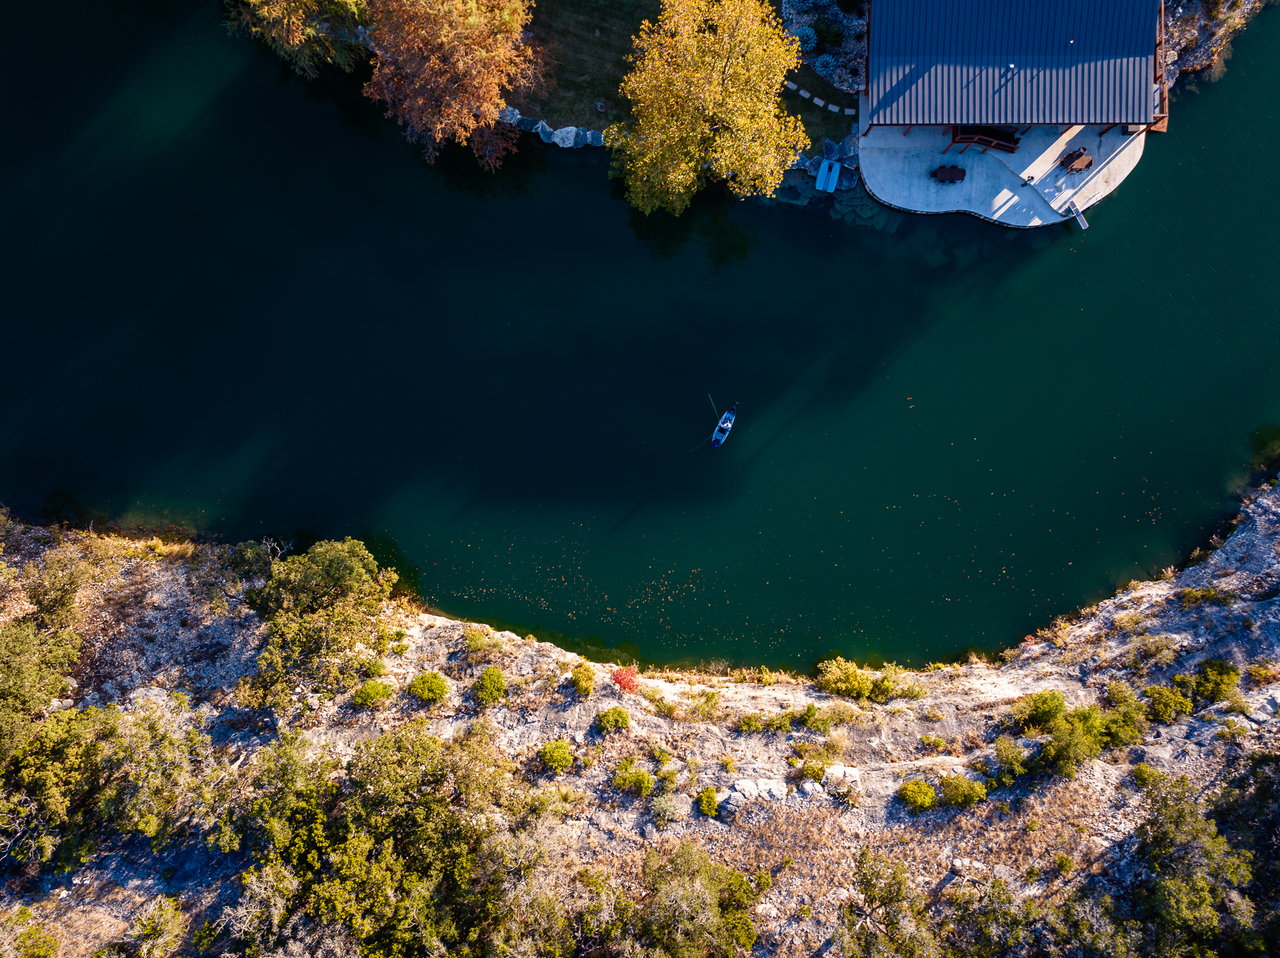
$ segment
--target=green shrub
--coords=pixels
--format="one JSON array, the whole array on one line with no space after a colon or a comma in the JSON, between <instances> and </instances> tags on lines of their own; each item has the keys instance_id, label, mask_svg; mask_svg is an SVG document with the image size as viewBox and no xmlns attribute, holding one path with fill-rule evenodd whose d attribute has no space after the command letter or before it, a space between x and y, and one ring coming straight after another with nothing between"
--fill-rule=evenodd
<instances>
[{"instance_id":1,"label":"green shrub","mask_svg":"<svg viewBox=\"0 0 1280 958\"><path fill-rule=\"evenodd\" d=\"M370 708L378 706L385 702L394 695L395 690L390 684L375 680L368 680L358 687L353 694L352 701L354 705L360 708Z\"/></svg>"},{"instance_id":2,"label":"green shrub","mask_svg":"<svg viewBox=\"0 0 1280 958\"><path fill-rule=\"evenodd\" d=\"M496 704L505 698L508 691L505 676L501 669L491 665L482 672L473 689L476 701L483 708L487 708Z\"/></svg>"},{"instance_id":3,"label":"green shrub","mask_svg":"<svg viewBox=\"0 0 1280 958\"><path fill-rule=\"evenodd\" d=\"M1141 790L1147 789L1154 783L1163 780L1166 776L1145 762L1141 762L1132 767L1131 775L1137 788Z\"/></svg>"},{"instance_id":4,"label":"green shrub","mask_svg":"<svg viewBox=\"0 0 1280 958\"><path fill-rule=\"evenodd\" d=\"M479 626L469 625L464 630L462 638L464 650L468 661L474 664L491 661L495 653L503 644L501 638Z\"/></svg>"},{"instance_id":5,"label":"green shrub","mask_svg":"<svg viewBox=\"0 0 1280 958\"><path fill-rule=\"evenodd\" d=\"M819 664L816 684L819 689L827 693L845 696L856 699L868 699L871 689L871 675L853 663L841 657L835 657Z\"/></svg>"},{"instance_id":6,"label":"green shrub","mask_svg":"<svg viewBox=\"0 0 1280 958\"><path fill-rule=\"evenodd\" d=\"M409 693L425 705L432 706L444 701L447 697L449 690L448 683L442 674L437 671L423 672L415 677L408 687Z\"/></svg>"},{"instance_id":7,"label":"green shrub","mask_svg":"<svg viewBox=\"0 0 1280 958\"><path fill-rule=\"evenodd\" d=\"M939 782L941 790L941 798L944 803L951 806L964 808L974 805L986 798L986 788L982 783L971 779L962 774L955 774L941 777Z\"/></svg>"},{"instance_id":8,"label":"green shrub","mask_svg":"<svg viewBox=\"0 0 1280 958\"><path fill-rule=\"evenodd\" d=\"M1049 771L1054 771L1069 778L1074 777L1081 765L1098 757L1107 741L1107 716L1098 706L1086 706L1071 710L1054 721L1049 728L1050 739L1042 746L1039 758L1040 766Z\"/></svg>"},{"instance_id":9,"label":"green shrub","mask_svg":"<svg viewBox=\"0 0 1280 958\"><path fill-rule=\"evenodd\" d=\"M1149 726L1146 707L1139 699L1133 688L1124 682L1114 681L1108 684L1104 697L1108 709L1105 715L1104 730L1104 743L1106 747L1124 747L1141 741Z\"/></svg>"},{"instance_id":10,"label":"green shrub","mask_svg":"<svg viewBox=\"0 0 1280 958\"><path fill-rule=\"evenodd\" d=\"M927 749L934 752L939 752L943 750L947 747L947 743L945 739L939 736L930 734L920 736L919 740L922 746Z\"/></svg>"},{"instance_id":11,"label":"green shrub","mask_svg":"<svg viewBox=\"0 0 1280 958\"><path fill-rule=\"evenodd\" d=\"M1178 594L1179 601L1184 609L1191 609L1205 604L1222 605L1228 604L1235 596L1231 593L1224 591L1212 586L1196 587L1183 589Z\"/></svg>"},{"instance_id":12,"label":"green shrub","mask_svg":"<svg viewBox=\"0 0 1280 958\"><path fill-rule=\"evenodd\" d=\"M656 781L653 775L646 770L638 766L637 761L634 757L629 757L619 764L612 781L613 787L621 791L630 793L646 798L654 789Z\"/></svg>"},{"instance_id":13,"label":"green shrub","mask_svg":"<svg viewBox=\"0 0 1280 958\"><path fill-rule=\"evenodd\" d=\"M607 734L629 728L631 724L631 719L627 710L619 706L614 706L597 714L595 721L596 728L603 734Z\"/></svg>"},{"instance_id":14,"label":"green shrub","mask_svg":"<svg viewBox=\"0 0 1280 958\"><path fill-rule=\"evenodd\" d=\"M1053 690L1043 690L1027 696L1015 703L1011 711L1011 717L1016 727L1023 731L1034 729L1047 730L1057 720L1063 716L1066 710L1065 697L1061 691Z\"/></svg>"},{"instance_id":15,"label":"green shrub","mask_svg":"<svg viewBox=\"0 0 1280 958\"><path fill-rule=\"evenodd\" d=\"M592 694L595 688L595 672L592 666L586 662L581 662L572 669L570 676L570 681L575 691L580 698L587 698Z\"/></svg>"},{"instance_id":16,"label":"green shrub","mask_svg":"<svg viewBox=\"0 0 1280 958\"><path fill-rule=\"evenodd\" d=\"M895 793L912 814L918 814L935 808L938 802L938 795L934 786L923 780L910 780L902 784Z\"/></svg>"},{"instance_id":17,"label":"green shrub","mask_svg":"<svg viewBox=\"0 0 1280 958\"><path fill-rule=\"evenodd\" d=\"M714 817L718 814L719 804L717 798L717 790L713 787L708 786L700 791L697 796L697 801L698 807L702 814L708 817Z\"/></svg>"},{"instance_id":18,"label":"green shrub","mask_svg":"<svg viewBox=\"0 0 1280 958\"><path fill-rule=\"evenodd\" d=\"M556 775L560 775L572 767L574 759L569 742L564 739L556 739L542 745L538 752L538 758L546 768Z\"/></svg>"},{"instance_id":19,"label":"green shrub","mask_svg":"<svg viewBox=\"0 0 1280 958\"><path fill-rule=\"evenodd\" d=\"M1148 700L1147 710L1152 720L1166 724L1174 722L1181 717L1191 714L1193 707L1191 699L1182 693L1168 686L1152 686L1143 691Z\"/></svg>"},{"instance_id":20,"label":"green shrub","mask_svg":"<svg viewBox=\"0 0 1280 958\"><path fill-rule=\"evenodd\" d=\"M1275 661L1268 659L1259 659L1248 665L1246 672L1251 682L1257 686L1265 686L1280 681L1280 666Z\"/></svg>"},{"instance_id":21,"label":"green shrub","mask_svg":"<svg viewBox=\"0 0 1280 958\"><path fill-rule=\"evenodd\" d=\"M992 775L1000 786L1010 786L1027 771L1026 763L1027 753L1010 735L1000 735L994 743L995 767Z\"/></svg>"},{"instance_id":22,"label":"green shrub","mask_svg":"<svg viewBox=\"0 0 1280 958\"><path fill-rule=\"evenodd\" d=\"M664 793L657 796L650 802L650 813L659 828L664 828L681 817L680 807L672 796Z\"/></svg>"},{"instance_id":23,"label":"green shrub","mask_svg":"<svg viewBox=\"0 0 1280 958\"><path fill-rule=\"evenodd\" d=\"M861 668L857 664L838 656L819 663L816 686L822 691L855 699L884 703L896 698L918 698L924 695L923 689L913 684L901 684L899 678L902 670L892 665L885 666L878 674Z\"/></svg>"},{"instance_id":24,"label":"green shrub","mask_svg":"<svg viewBox=\"0 0 1280 958\"><path fill-rule=\"evenodd\" d=\"M1210 659L1200 664L1196 670L1194 692L1196 700L1209 703L1216 703L1230 698L1233 693L1237 692L1241 673L1234 665L1222 659Z\"/></svg>"}]
</instances>

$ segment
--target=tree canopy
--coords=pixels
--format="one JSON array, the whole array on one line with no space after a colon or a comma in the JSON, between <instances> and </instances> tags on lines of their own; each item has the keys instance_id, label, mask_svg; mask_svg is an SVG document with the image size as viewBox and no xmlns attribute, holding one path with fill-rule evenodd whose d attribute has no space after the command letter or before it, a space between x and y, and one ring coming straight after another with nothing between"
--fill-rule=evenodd
<instances>
[{"instance_id":1,"label":"tree canopy","mask_svg":"<svg viewBox=\"0 0 1280 958\"><path fill-rule=\"evenodd\" d=\"M524 39L524 31L531 18L531 3L520 0L369 0L375 56L372 76L365 88L366 95L386 103L387 115L399 121L409 139L422 145L427 159L433 159L443 142L469 145L482 165L493 170L514 147L517 134L513 127L497 123L509 92L535 84L540 72L534 50Z\"/></svg>"},{"instance_id":2,"label":"tree canopy","mask_svg":"<svg viewBox=\"0 0 1280 958\"><path fill-rule=\"evenodd\" d=\"M785 113L779 98L786 74L800 64L798 40L786 33L772 7L761 0L664 0L657 23L644 21L635 40L634 65L619 89L631 106L631 119L608 128L605 139L614 151L614 170L624 178L629 201L646 214L661 209L677 214L686 209L694 194L710 180L724 181L732 193L741 197L773 193L797 152L809 145L799 118Z\"/></svg>"},{"instance_id":3,"label":"tree canopy","mask_svg":"<svg viewBox=\"0 0 1280 958\"><path fill-rule=\"evenodd\" d=\"M229 22L232 29L242 30L266 43L271 49L290 63L302 76L315 77L322 66L333 65L347 72L369 55L358 27L366 24L368 14L365 0L231 0Z\"/></svg>"}]
</instances>

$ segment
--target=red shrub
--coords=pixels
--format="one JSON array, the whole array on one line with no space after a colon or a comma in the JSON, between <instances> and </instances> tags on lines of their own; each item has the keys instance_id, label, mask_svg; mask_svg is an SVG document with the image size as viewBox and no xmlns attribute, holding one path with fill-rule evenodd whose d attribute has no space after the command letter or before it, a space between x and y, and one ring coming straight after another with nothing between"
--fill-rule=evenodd
<instances>
[{"instance_id":1,"label":"red shrub","mask_svg":"<svg viewBox=\"0 0 1280 958\"><path fill-rule=\"evenodd\" d=\"M635 669L631 667L623 667L613 671L611 677L613 682L621 689L626 692L637 692L639 687L638 675Z\"/></svg>"}]
</instances>

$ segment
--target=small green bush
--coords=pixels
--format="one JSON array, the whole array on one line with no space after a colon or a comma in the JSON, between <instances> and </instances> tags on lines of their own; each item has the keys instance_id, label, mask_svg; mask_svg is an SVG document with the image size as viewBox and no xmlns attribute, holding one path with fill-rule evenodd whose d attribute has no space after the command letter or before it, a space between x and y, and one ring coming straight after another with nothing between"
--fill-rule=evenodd
<instances>
[{"instance_id":1,"label":"small green bush","mask_svg":"<svg viewBox=\"0 0 1280 958\"><path fill-rule=\"evenodd\" d=\"M373 680L367 680L353 692L352 703L360 708L372 708L381 705L394 695L395 690L389 683Z\"/></svg>"},{"instance_id":2,"label":"small green bush","mask_svg":"<svg viewBox=\"0 0 1280 958\"><path fill-rule=\"evenodd\" d=\"M1121 681L1113 681L1107 685L1104 700L1109 708L1105 715L1104 740L1107 747L1124 747L1141 741L1149 726L1146 709L1131 686Z\"/></svg>"},{"instance_id":3,"label":"small green bush","mask_svg":"<svg viewBox=\"0 0 1280 958\"><path fill-rule=\"evenodd\" d=\"M885 703L895 698L921 698L924 693L922 688L913 684L903 684L898 680L902 670L893 665L887 665L878 674L861 668L857 664L838 656L819 664L816 685L821 691L860 700L868 700L878 703Z\"/></svg>"},{"instance_id":4,"label":"small green bush","mask_svg":"<svg viewBox=\"0 0 1280 958\"><path fill-rule=\"evenodd\" d=\"M672 796L664 793L657 796L650 802L650 812L656 825L660 828L664 828L681 817L681 808Z\"/></svg>"},{"instance_id":5,"label":"small green bush","mask_svg":"<svg viewBox=\"0 0 1280 958\"><path fill-rule=\"evenodd\" d=\"M941 777L940 782L942 801L948 805L962 808L972 806L986 798L986 788L982 783L971 779L962 774L955 774Z\"/></svg>"},{"instance_id":6,"label":"small green bush","mask_svg":"<svg viewBox=\"0 0 1280 958\"><path fill-rule=\"evenodd\" d=\"M930 734L920 736L920 744L925 748L934 752L939 752L946 748L947 744L945 739L939 736Z\"/></svg>"},{"instance_id":7,"label":"small green bush","mask_svg":"<svg viewBox=\"0 0 1280 958\"><path fill-rule=\"evenodd\" d=\"M1171 687L1165 686L1152 686L1143 691L1147 699L1147 711L1153 721L1167 724L1174 722L1181 717L1191 714L1193 705L1189 697Z\"/></svg>"},{"instance_id":8,"label":"small green bush","mask_svg":"<svg viewBox=\"0 0 1280 958\"><path fill-rule=\"evenodd\" d=\"M501 669L492 665L485 668L475 685L473 689L477 703L484 709L496 704L506 697L508 691L505 676Z\"/></svg>"},{"instance_id":9,"label":"small green bush","mask_svg":"<svg viewBox=\"0 0 1280 958\"><path fill-rule=\"evenodd\" d=\"M697 796L697 801L698 807L702 814L708 817L716 817L719 805L717 799L717 792L715 788L708 786L700 791Z\"/></svg>"},{"instance_id":10,"label":"small green bush","mask_svg":"<svg viewBox=\"0 0 1280 958\"><path fill-rule=\"evenodd\" d=\"M1002 735L996 739L994 748L995 758L994 778L1002 786L1010 786L1027 771L1026 763L1027 753L1011 736Z\"/></svg>"},{"instance_id":11,"label":"small green bush","mask_svg":"<svg viewBox=\"0 0 1280 958\"><path fill-rule=\"evenodd\" d=\"M575 666L570 675L570 681L575 691L580 698L587 698L592 694L595 688L595 671L589 663L582 662Z\"/></svg>"},{"instance_id":12,"label":"small green bush","mask_svg":"<svg viewBox=\"0 0 1280 958\"><path fill-rule=\"evenodd\" d=\"M1041 748L1039 763L1045 770L1056 772L1069 778L1074 777L1081 765L1098 757L1106 743L1106 714L1099 707L1091 705L1071 710L1054 721L1049 728L1050 738Z\"/></svg>"},{"instance_id":13,"label":"small green bush","mask_svg":"<svg viewBox=\"0 0 1280 958\"><path fill-rule=\"evenodd\" d=\"M643 797L647 797L654 789L657 781L650 772L638 766L634 756L623 760L616 769L612 784L616 789Z\"/></svg>"},{"instance_id":14,"label":"small green bush","mask_svg":"<svg viewBox=\"0 0 1280 958\"><path fill-rule=\"evenodd\" d=\"M871 689L871 675L852 662L838 656L819 664L816 684L819 689L830 694L842 695L856 699L868 699Z\"/></svg>"},{"instance_id":15,"label":"small green bush","mask_svg":"<svg viewBox=\"0 0 1280 958\"><path fill-rule=\"evenodd\" d=\"M502 645L502 640L497 636L478 626L468 626L463 632L463 645L468 661L477 664L483 662L491 661L495 653Z\"/></svg>"},{"instance_id":16,"label":"small green bush","mask_svg":"<svg viewBox=\"0 0 1280 958\"><path fill-rule=\"evenodd\" d=\"M425 705L435 705L441 702L447 697L449 689L447 682L441 673L434 671L420 673L408 686L409 693Z\"/></svg>"},{"instance_id":17,"label":"small green bush","mask_svg":"<svg viewBox=\"0 0 1280 958\"><path fill-rule=\"evenodd\" d=\"M631 719L627 710L619 706L615 706L596 714L595 725L602 734L607 734L629 728L631 724Z\"/></svg>"},{"instance_id":18,"label":"small green bush","mask_svg":"<svg viewBox=\"0 0 1280 958\"><path fill-rule=\"evenodd\" d=\"M560 775L572 767L574 759L569 742L563 738L544 743L538 751L538 758L547 769L556 775Z\"/></svg>"},{"instance_id":19,"label":"small green bush","mask_svg":"<svg viewBox=\"0 0 1280 958\"><path fill-rule=\"evenodd\" d=\"M1027 696L1015 703L1011 711L1011 717L1016 726L1023 731L1034 729L1047 730L1054 722L1066 713L1065 697L1061 691L1053 690L1043 690Z\"/></svg>"},{"instance_id":20,"label":"small green bush","mask_svg":"<svg viewBox=\"0 0 1280 958\"><path fill-rule=\"evenodd\" d=\"M897 791L897 796L912 814L918 814L935 808L938 802L938 795L934 786L923 780L910 780L902 784Z\"/></svg>"},{"instance_id":21,"label":"small green bush","mask_svg":"<svg viewBox=\"0 0 1280 958\"><path fill-rule=\"evenodd\" d=\"M1184 609L1191 609L1205 604L1224 605L1230 602L1234 598L1233 594L1211 586L1203 587L1182 589L1178 595L1180 603Z\"/></svg>"}]
</instances>

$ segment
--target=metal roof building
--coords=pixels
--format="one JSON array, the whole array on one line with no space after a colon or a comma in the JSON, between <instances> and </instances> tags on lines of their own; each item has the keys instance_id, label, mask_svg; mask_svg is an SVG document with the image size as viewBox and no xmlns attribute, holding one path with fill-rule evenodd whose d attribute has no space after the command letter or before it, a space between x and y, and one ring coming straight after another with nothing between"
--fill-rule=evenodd
<instances>
[{"instance_id":1,"label":"metal roof building","mask_svg":"<svg viewBox=\"0 0 1280 958\"><path fill-rule=\"evenodd\" d=\"M1156 52L1162 29L1162 8L1159 0L872 0L869 20L867 101L870 125L989 125L1152 124L1160 107L1161 88L1156 78Z\"/></svg>"}]
</instances>

